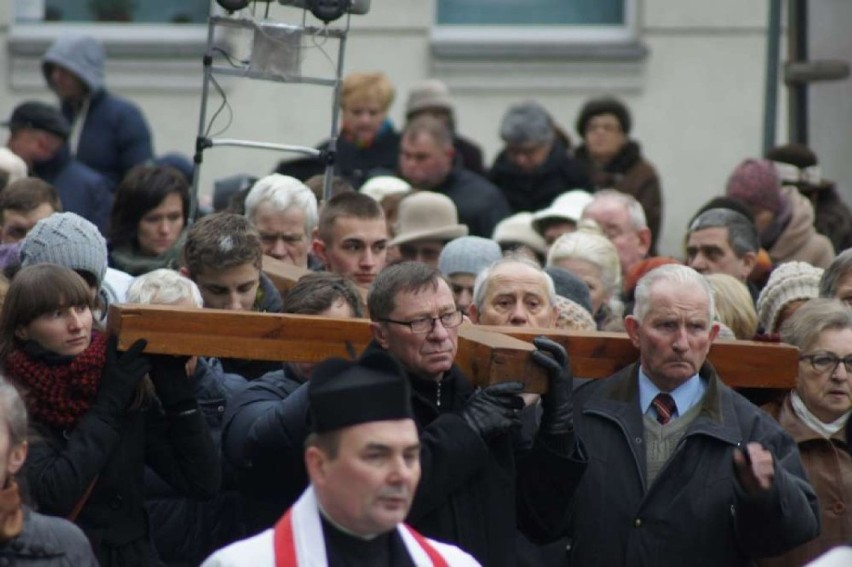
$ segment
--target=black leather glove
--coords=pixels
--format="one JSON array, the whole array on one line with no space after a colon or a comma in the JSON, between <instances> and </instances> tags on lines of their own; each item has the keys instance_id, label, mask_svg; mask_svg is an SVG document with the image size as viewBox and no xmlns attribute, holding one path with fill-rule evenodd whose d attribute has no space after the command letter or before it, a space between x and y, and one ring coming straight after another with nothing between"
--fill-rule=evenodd
<instances>
[{"instance_id":1,"label":"black leather glove","mask_svg":"<svg viewBox=\"0 0 852 567\"><path fill-rule=\"evenodd\" d=\"M542 414L539 431L548 435L562 435L573 431L573 377L567 353L561 345L543 336L533 338L533 343L538 350L532 353L533 361L545 368L548 374L548 392L541 395Z\"/></svg>"},{"instance_id":2,"label":"black leather glove","mask_svg":"<svg viewBox=\"0 0 852 567\"><path fill-rule=\"evenodd\" d=\"M159 355L153 355L149 357L151 364L150 376L157 395L165 410L174 411L181 411L190 409L196 406L196 402L193 383L187 375L186 366L189 357L183 356Z\"/></svg>"},{"instance_id":3,"label":"black leather glove","mask_svg":"<svg viewBox=\"0 0 852 567\"><path fill-rule=\"evenodd\" d=\"M506 433L512 428L521 426L518 411L524 407L523 399L519 395L523 390L523 384L519 382L506 382L488 386L472 395L462 411L462 416L471 428L475 431L485 440Z\"/></svg>"},{"instance_id":4,"label":"black leather glove","mask_svg":"<svg viewBox=\"0 0 852 567\"><path fill-rule=\"evenodd\" d=\"M141 381L151 368L148 361L142 354L147 344L146 340L140 339L133 343L129 349L123 353L119 353L117 349L117 336L111 336L108 341L106 353L106 361L100 387L96 399L95 406L104 409L114 416L123 414L137 390Z\"/></svg>"}]
</instances>

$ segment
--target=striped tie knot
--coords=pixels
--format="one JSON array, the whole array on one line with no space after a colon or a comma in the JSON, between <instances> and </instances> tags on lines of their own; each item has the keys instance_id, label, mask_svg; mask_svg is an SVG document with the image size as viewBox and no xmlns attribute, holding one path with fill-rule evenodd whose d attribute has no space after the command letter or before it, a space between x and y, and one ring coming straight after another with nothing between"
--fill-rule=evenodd
<instances>
[{"instance_id":1,"label":"striped tie knot","mask_svg":"<svg viewBox=\"0 0 852 567\"><path fill-rule=\"evenodd\" d=\"M657 413L657 421L663 425L668 424L676 410L676 404L672 396L667 393L660 393L653 399L652 403Z\"/></svg>"}]
</instances>

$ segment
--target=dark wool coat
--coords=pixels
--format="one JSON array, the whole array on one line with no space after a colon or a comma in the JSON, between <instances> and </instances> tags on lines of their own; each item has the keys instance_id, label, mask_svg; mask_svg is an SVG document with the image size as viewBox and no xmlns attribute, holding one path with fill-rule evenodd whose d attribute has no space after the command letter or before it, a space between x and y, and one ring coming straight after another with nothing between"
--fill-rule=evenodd
<instances>
[{"instance_id":1,"label":"dark wool coat","mask_svg":"<svg viewBox=\"0 0 852 567\"><path fill-rule=\"evenodd\" d=\"M414 388L412 401L421 441L421 479L407 522L428 537L455 544L472 554L484 565L500 567L516 565L515 537L518 526L533 541L544 543L564 533L565 512L571 497L569 482L577 465L568 458L567 440L538 437L533 440L506 435L486 444L458 413L474 389L454 366L441 382L440 407L436 404L437 384L409 377ZM226 456L247 471L252 496L276 503L275 517L270 509L265 528L277 519L308 484L307 473L293 470L298 466L303 471L304 440L309 432L308 422L309 404L305 385L287 392L293 385L271 375L251 385L234 400L226 418L222 447ZM261 469L267 477L261 489ZM269 459L259 467L257 459ZM374 342L367 350L380 348ZM305 479L298 485L295 479Z\"/></svg>"},{"instance_id":2,"label":"dark wool coat","mask_svg":"<svg viewBox=\"0 0 852 567\"><path fill-rule=\"evenodd\" d=\"M150 467L146 467L145 478L146 503L152 526L152 537L160 558L170 565L196 566L216 550L244 537L242 514L232 468L223 460L221 489L214 499L205 501L183 497L155 473ZM225 409L230 399L246 386L246 381L240 376L224 373L218 359L199 358L193 378L199 408L204 416L214 444L218 453L221 446L221 431Z\"/></svg>"},{"instance_id":3,"label":"dark wool coat","mask_svg":"<svg viewBox=\"0 0 852 567\"><path fill-rule=\"evenodd\" d=\"M361 147L342 136L337 139L337 152L334 162L335 174L347 180L356 190L369 178L379 175L391 175L396 171L399 157L400 136L387 122L370 146ZM294 160L281 161L276 168L277 173L291 176L304 181L315 175L325 173L325 163L315 158L303 158ZM324 141L316 147L320 150L327 150L329 141Z\"/></svg>"},{"instance_id":4,"label":"dark wool coat","mask_svg":"<svg viewBox=\"0 0 852 567\"><path fill-rule=\"evenodd\" d=\"M654 166L643 157L638 143L630 140L611 161L601 168L592 160L585 145L579 147L575 155L588 175L594 190L612 188L633 196L642 206L646 216L647 224L652 234L652 243L650 255L656 255L656 246L660 235L663 207L660 180Z\"/></svg>"},{"instance_id":5,"label":"dark wool coat","mask_svg":"<svg viewBox=\"0 0 852 567\"><path fill-rule=\"evenodd\" d=\"M588 466L577 487L572 508L572 565L641 566L724 566L751 565L755 558L779 554L818 535L820 526L816 495L807 480L795 443L768 415L723 384L709 364L705 364L699 373L709 383L698 415L652 485L646 486L646 456L643 419L638 401L638 362L605 380L591 381L577 390L575 397L575 429L588 458ZM774 455L775 475L772 489L762 497L749 497L734 476L733 449L750 442L759 442Z\"/></svg>"},{"instance_id":6,"label":"dark wool coat","mask_svg":"<svg viewBox=\"0 0 852 567\"><path fill-rule=\"evenodd\" d=\"M453 201L458 211L459 222L468 226L470 235L480 236L486 238L490 238L497 223L504 218L510 215L509 205L500 190L487 179L461 167L460 161L456 159L456 164L441 184L431 190L445 195Z\"/></svg>"},{"instance_id":7,"label":"dark wool coat","mask_svg":"<svg viewBox=\"0 0 852 567\"><path fill-rule=\"evenodd\" d=\"M254 534L271 527L289 507L293 505L309 483L304 463L304 442L309 432L307 390L289 369L285 368L265 375L254 381L230 400L224 418L222 436L222 449L224 457L236 469L236 480L243 507L247 533Z\"/></svg>"},{"instance_id":8,"label":"dark wool coat","mask_svg":"<svg viewBox=\"0 0 852 567\"><path fill-rule=\"evenodd\" d=\"M506 198L513 213L524 211L534 212L548 207L561 194L576 188L590 190L592 186L582 166L570 154L565 144L557 137L546 160L538 169L531 173L524 172L510 161L505 149L498 155L490 172L490 180L500 188Z\"/></svg>"},{"instance_id":9,"label":"dark wool coat","mask_svg":"<svg viewBox=\"0 0 852 567\"><path fill-rule=\"evenodd\" d=\"M800 188L800 193L809 198L814 207L815 215L814 226L819 233L828 237L837 253L841 252L852 246L852 212L839 195L833 182L814 190L805 190Z\"/></svg>"},{"instance_id":10,"label":"dark wool coat","mask_svg":"<svg viewBox=\"0 0 852 567\"><path fill-rule=\"evenodd\" d=\"M159 565L151 545L148 520L144 504L143 474L146 463L182 495L204 499L213 497L220 487L220 461L201 412L168 418L155 398L147 409L116 416L95 404L71 431L63 431L37 422L33 424L37 437L32 438L25 470L29 490L41 513L65 517L70 514L94 480L94 487L75 522L85 531L102 567Z\"/></svg>"}]
</instances>

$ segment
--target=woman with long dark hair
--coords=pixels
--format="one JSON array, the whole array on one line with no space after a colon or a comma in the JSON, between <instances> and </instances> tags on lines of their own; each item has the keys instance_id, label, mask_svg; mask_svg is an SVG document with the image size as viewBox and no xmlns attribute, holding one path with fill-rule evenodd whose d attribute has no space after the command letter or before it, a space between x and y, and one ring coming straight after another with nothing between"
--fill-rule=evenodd
<instances>
[{"instance_id":1,"label":"woman with long dark hair","mask_svg":"<svg viewBox=\"0 0 852 567\"><path fill-rule=\"evenodd\" d=\"M90 291L82 278L68 268L43 263L22 269L12 280L0 317L0 359L6 376L23 390L25 400L40 442L32 444L25 474L35 503L42 513L72 518L86 533L102 566L159 565L151 543L143 496L143 473L146 463L181 494L201 498L211 498L219 488L220 470L218 457L184 370L184 358L141 355L146 343L140 339L124 353L118 353L115 340L93 329Z\"/></svg>"},{"instance_id":2,"label":"woman with long dark hair","mask_svg":"<svg viewBox=\"0 0 852 567\"><path fill-rule=\"evenodd\" d=\"M160 268L175 268L182 247L184 231L187 226L190 206L190 193L188 181L178 170L168 166L137 166L131 170L117 187L110 223L109 236L111 249L110 266L135 276Z\"/></svg>"}]
</instances>

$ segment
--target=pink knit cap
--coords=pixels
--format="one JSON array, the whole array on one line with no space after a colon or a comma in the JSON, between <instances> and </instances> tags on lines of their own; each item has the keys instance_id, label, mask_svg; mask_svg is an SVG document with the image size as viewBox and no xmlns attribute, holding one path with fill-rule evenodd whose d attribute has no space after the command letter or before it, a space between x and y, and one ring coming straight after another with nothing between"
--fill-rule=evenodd
<instances>
[{"instance_id":1,"label":"pink knit cap","mask_svg":"<svg viewBox=\"0 0 852 567\"><path fill-rule=\"evenodd\" d=\"M727 196L742 202L756 210L765 209L777 214L782 208L781 184L776 169L769 160L747 159L738 166L729 177L726 190Z\"/></svg>"}]
</instances>

